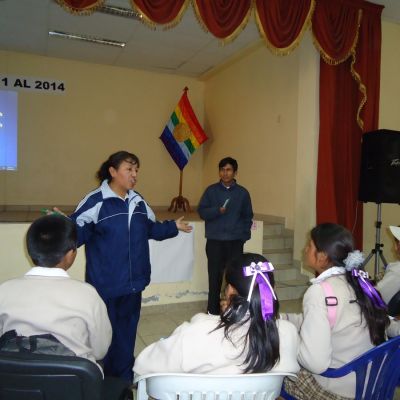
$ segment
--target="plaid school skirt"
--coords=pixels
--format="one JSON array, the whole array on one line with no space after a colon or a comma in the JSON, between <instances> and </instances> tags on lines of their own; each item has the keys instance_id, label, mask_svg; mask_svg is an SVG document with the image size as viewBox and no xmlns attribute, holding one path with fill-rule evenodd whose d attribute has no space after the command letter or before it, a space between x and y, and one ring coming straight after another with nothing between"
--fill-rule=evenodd
<instances>
[{"instance_id":1,"label":"plaid school skirt","mask_svg":"<svg viewBox=\"0 0 400 400\"><path fill-rule=\"evenodd\" d=\"M286 377L284 380L284 388L286 392L294 397L299 400L353 400L350 398L341 396L325 390L315 379L311 373L305 369L301 369L296 378L292 378Z\"/></svg>"}]
</instances>

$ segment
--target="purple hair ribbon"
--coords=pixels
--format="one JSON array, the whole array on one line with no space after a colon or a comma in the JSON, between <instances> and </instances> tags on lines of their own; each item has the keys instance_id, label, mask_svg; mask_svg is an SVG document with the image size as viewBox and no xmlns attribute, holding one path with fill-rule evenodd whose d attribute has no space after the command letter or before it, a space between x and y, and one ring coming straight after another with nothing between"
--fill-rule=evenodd
<instances>
[{"instance_id":1,"label":"purple hair ribbon","mask_svg":"<svg viewBox=\"0 0 400 400\"><path fill-rule=\"evenodd\" d=\"M248 266L243 267L243 275L247 277L248 276L253 276L248 294L247 301L250 302L255 283L256 281L259 286L261 305L261 310L264 321L270 319L273 315L273 299L277 299L268 277L264 272L272 272L274 269L273 265L269 261L265 262L258 262L257 264L253 262Z\"/></svg>"},{"instance_id":2,"label":"purple hair ribbon","mask_svg":"<svg viewBox=\"0 0 400 400\"><path fill-rule=\"evenodd\" d=\"M374 305L379 308L384 308L388 307L386 305L381 298L376 290L371 284L368 279L369 279L369 277L368 272L354 268L353 270L352 268L352 276L357 277L362 290L371 300Z\"/></svg>"}]
</instances>

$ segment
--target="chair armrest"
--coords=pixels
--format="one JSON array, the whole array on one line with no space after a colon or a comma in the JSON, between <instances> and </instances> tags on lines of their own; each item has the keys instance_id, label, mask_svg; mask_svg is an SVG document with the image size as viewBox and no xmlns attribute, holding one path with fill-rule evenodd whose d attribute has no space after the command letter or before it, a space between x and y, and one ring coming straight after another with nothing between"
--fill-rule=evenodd
<instances>
[{"instance_id":1,"label":"chair armrest","mask_svg":"<svg viewBox=\"0 0 400 400\"><path fill-rule=\"evenodd\" d=\"M148 400L148 396L146 388L146 379L140 379L135 382L136 384L137 382L136 399L137 400Z\"/></svg>"},{"instance_id":2,"label":"chair armrest","mask_svg":"<svg viewBox=\"0 0 400 400\"><path fill-rule=\"evenodd\" d=\"M349 374L349 373L354 372L353 366L347 364L337 369L333 368L329 368L321 374L319 375L325 377L330 378L337 378L342 377Z\"/></svg>"}]
</instances>

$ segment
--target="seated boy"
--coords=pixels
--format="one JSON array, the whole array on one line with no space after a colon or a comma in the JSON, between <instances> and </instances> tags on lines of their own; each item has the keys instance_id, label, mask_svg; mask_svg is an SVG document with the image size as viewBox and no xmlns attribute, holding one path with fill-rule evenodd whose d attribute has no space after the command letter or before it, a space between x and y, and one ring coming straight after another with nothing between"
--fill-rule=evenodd
<instances>
[{"instance_id":1,"label":"seated boy","mask_svg":"<svg viewBox=\"0 0 400 400\"><path fill-rule=\"evenodd\" d=\"M18 335L27 336L46 334L51 334L79 357L83 357L95 362L102 359L105 355L111 342L112 330L105 305L94 288L88 284L77 280L71 279L67 272L75 260L77 240L76 225L72 220L60 215L53 214L39 218L29 227L26 238L27 250L35 266L22 277L6 281L0 285L0 335L14 329Z\"/></svg>"}]
</instances>

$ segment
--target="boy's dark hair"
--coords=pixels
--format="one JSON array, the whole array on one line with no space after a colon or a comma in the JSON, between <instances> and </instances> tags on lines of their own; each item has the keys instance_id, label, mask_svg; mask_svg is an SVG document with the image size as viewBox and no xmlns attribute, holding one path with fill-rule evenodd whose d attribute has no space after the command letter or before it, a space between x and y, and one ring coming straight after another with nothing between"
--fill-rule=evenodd
<instances>
[{"instance_id":1,"label":"boy's dark hair","mask_svg":"<svg viewBox=\"0 0 400 400\"><path fill-rule=\"evenodd\" d=\"M318 252L325 252L330 262L335 266L345 266L344 261L347 257L349 252L354 251L354 243L352 234L347 229L340 225L332 223L323 223L318 225L311 230L311 237ZM387 316L386 310L376 307L369 297L365 294L360 285L358 277L353 277L351 271L346 271L346 280L354 290L357 304L360 306L361 312L367 323L370 335L371 342L375 345L383 343L386 339L385 330L389 324L389 320Z\"/></svg>"},{"instance_id":2,"label":"boy's dark hair","mask_svg":"<svg viewBox=\"0 0 400 400\"><path fill-rule=\"evenodd\" d=\"M103 162L96 174L97 179L101 182L107 179L109 183L112 178L108 168L112 167L117 169L124 160L140 167L139 158L135 154L124 151L118 151L118 152L111 154L107 160Z\"/></svg>"},{"instance_id":3,"label":"boy's dark hair","mask_svg":"<svg viewBox=\"0 0 400 400\"><path fill-rule=\"evenodd\" d=\"M225 157L220 161L218 166L219 168L220 169L224 167L228 164L232 165L234 171L235 173L238 169L238 164L236 160L230 157Z\"/></svg>"},{"instance_id":4,"label":"boy's dark hair","mask_svg":"<svg viewBox=\"0 0 400 400\"><path fill-rule=\"evenodd\" d=\"M244 346L241 354L245 355L244 364L244 373L257 373L266 372L272 369L279 360L280 356L279 349L279 334L276 322L279 311L279 304L278 300L273 299L273 317L264 321L261 310L261 301L258 283L255 284L250 301L248 303L247 298L253 276L243 276L243 267L248 266L253 262L257 263L267 261L262 255L251 253L244 253L244 254L232 260L228 265L225 271L225 275L226 283L231 285L237 290L238 294L231 297L231 303L229 309L224 312L221 316L221 320L216 329L224 329L224 336L235 345L239 343L233 343L233 332L237 329L248 324L248 330L244 338ZM267 273L271 286L274 287L274 277L272 272Z\"/></svg>"},{"instance_id":5,"label":"boy's dark hair","mask_svg":"<svg viewBox=\"0 0 400 400\"><path fill-rule=\"evenodd\" d=\"M29 255L36 266L47 267L51 268L58 265L67 252L77 247L77 231L75 223L68 218L61 215L51 214L42 217L34 221L29 228L26 237L27 250Z\"/></svg>"}]
</instances>

